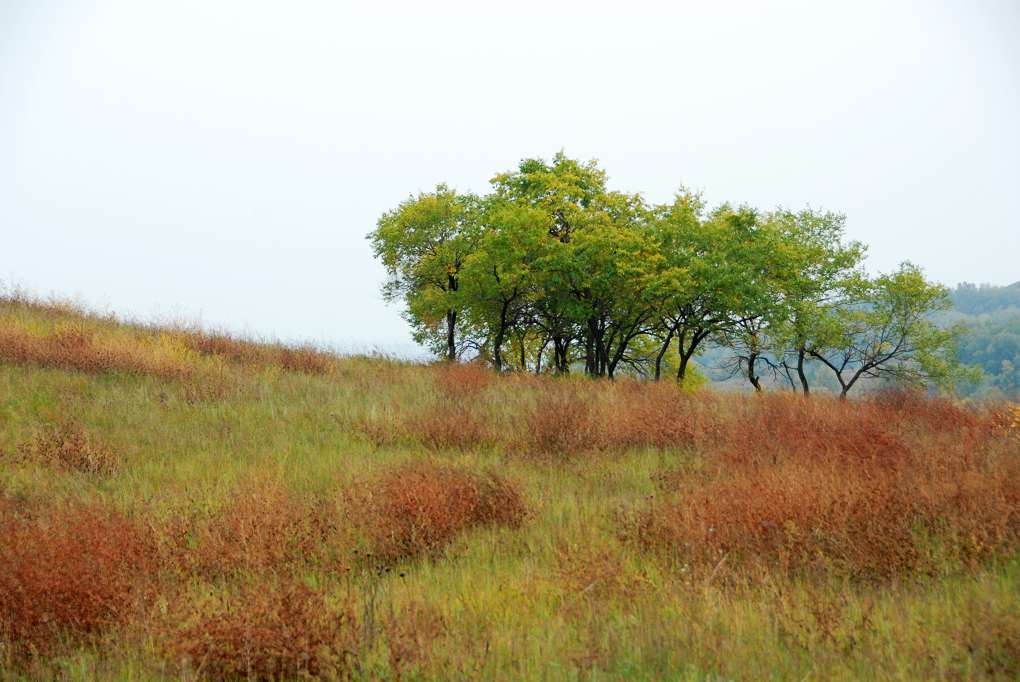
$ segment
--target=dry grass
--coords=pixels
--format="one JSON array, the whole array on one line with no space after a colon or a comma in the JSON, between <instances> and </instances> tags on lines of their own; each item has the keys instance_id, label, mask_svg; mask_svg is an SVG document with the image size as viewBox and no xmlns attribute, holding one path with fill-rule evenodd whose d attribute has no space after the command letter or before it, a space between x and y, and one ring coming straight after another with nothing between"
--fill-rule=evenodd
<instances>
[{"instance_id":1,"label":"dry grass","mask_svg":"<svg viewBox=\"0 0 1020 682\"><path fill-rule=\"evenodd\" d=\"M220 358L242 367L253 368L278 367L284 370L319 375L329 374L334 371L337 359L335 355L322 351L310 346L293 347L280 344L270 344L240 339L224 334L215 334L198 331L182 331L177 332L185 346L202 355Z\"/></svg>"},{"instance_id":2,"label":"dry grass","mask_svg":"<svg viewBox=\"0 0 1020 682\"><path fill-rule=\"evenodd\" d=\"M523 523L527 512L523 497L516 485L494 474L477 474L456 468L420 460L394 468L377 478L361 485L351 492L348 503L354 524L365 532L373 556L383 562L424 555L436 555L461 532L473 527L496 525L516 527Z\"/></svg>"},{"instance_id":3,"label":"dry grass","mask_svg":"<svg viewBox=\"0 0 1020 682\"><path fill-rule=\"evenodd\" d=\"M82 327L69 326L58 330L52 334L41 336L32 335L15 329L0 329L0 360L9 363L87 372L96 374L117 371L151 375L166 379L186 379L192 375L192 370L173 358L141 350L135 345L120 347L103 343L94 333Z\"/></svg>"}]
</instances>

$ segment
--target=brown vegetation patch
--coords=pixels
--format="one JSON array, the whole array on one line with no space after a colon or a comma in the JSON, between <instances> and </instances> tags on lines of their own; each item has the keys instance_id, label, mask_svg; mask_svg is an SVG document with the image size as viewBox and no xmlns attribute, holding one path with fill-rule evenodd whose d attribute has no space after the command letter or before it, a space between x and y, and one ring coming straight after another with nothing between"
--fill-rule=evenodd
<instances>
[{"instance_id":1,"label":"brown vegetation patch","mask_svg":"<svg viewBox=\"0 0 1020 682\"><path fill-rule=\"evenodd\" d=\"M309 346L301 346L293 347L280 344L264 343L235 338L225 334L206 333L197 332L181 332L181 338L187 347L203 355L219 357L236 364L251 367L277 366L285 370L319 375L328 374L333 370L337 358L333 355Z\"/></svg>"},{"instance_id":2,"label":"brown vegetation patch","mask_svg":"<svg viewBox=\"0 0 1020 682\"><path fill-rule=\"evenodd\" d=\"M418 461L399 466L360 486L348 496L349 508L354 524L364 532L375 557L385 562L413 556L437 554L459 533L471 527L491 525L519 526L527 515L523 497L516 485L494 474L478 474L425 461Z\"/></svg>"},{"instance_id":3,"label":"brown vegetation patch","mask_svg":"<svg viewBox=\"0 0 1020 682\"><path fill-rule=\"evenodd\" d=\"M459 399L471 397L481 392L493 383L497 377L494 371L483 364L478 362L461 363L453 362L446 362L432 366L431 371L431 377L440 394L445 397L453 399Z\"/></svg>"},{"instance_id":4,"label":"brown vegetation patch","mask_svg":"<svg viewBox=\"0 0 1020 682\"><path fill-rule=\"evenodd\" d=\"M430 408L406 418L399 428L430 450L467 449L482 446L492 441L491 431L487 422L468 407L460 404L454 404L447 406Z\"/></svg>"},{"instance_id":5,"label":"brown vegetation patch","mask_svg":"<svg viewBox=\"0 0 1020 682\"><path fill-rule=\"evenodd\" d=\"M323 594L302 583L292 581L281 584L256 584L229 598L197 600L189 596L177 605L167 623L163 634L168 653L187 671L208 679L230 679L273 680L299 678L349 679L356 666L356 625L350 608L335 609L330 607Z\"/></svg>"},{"instance_id":6,"label":"brown vegetation patch","mask_svg":"<svg viewBox=\"0 0 1020 682\"><path fill-rule=\"evenodd\" d=\"M110 448L91 435L78 423L70 421L57 425L50 425L42 429L31 440L19 447L18 458L24 461L36 462L68 470L101 476L111 475L118 470L120 463L119 459Z\"/></svg>"},{"instance_id":7,"label":"brown vegetation patch","mask_svg":"<svg viewBox=\"0 0 1020 682\"><path fill-rule=\"evenodd\" d=\"M385 632L390 668L399 679L412 668L428 660L436 641L446 634L447 622L437 609L422 601L413 601L388 615L383 626Z\"/></svg>"},{"instance_id":8,"label":"brown vegetation patch","mask_svg":"<svg viewBox=\"0 0 1020 682\"><path fill-rule=\"evenodd\" d=\"M513 450L527 454L563 457L597 448L598 417L593 406L590 393L567 381L548 381L535 393L533 406L519 419L514 420L512 432L509 436L509 445Z\"/></svg>"},{"instance_id":9,"label":"brown vegetation patch","mask_svg":"<svg viewBox=\"0 0 1020 682\"><path fill-rule=\"evenodd\" d=\"M302 500L279 482L268 478L245 481L235 492L227 506L194 530L198 549L191 550L186 546L181 547L182 559L190 558L202 573L213 573L275 569L307 562L342 561L337 512L324 500Z\"/></svg>"},{"instance_id":10,"label":"brown vegetation patch","mask_svg":"<svg viewBox=\"0 0 1020 682\"><path fill-rule=\"evenodd\" d=\"M947 561L966 566L1014 546L1020 539L1020 463L1015 454L986 442L977 450L972 442L934 438L922 452L902 448L883 450L883 441L850 447L816 449L817 441L806 436L800 447L786 449L783 462L771 466L756 459L730 460L710 472L687 477L680 475L663 477L666 499L651 506L642 516L636 532L642 545L673 555L693 571L714 574L721 569L780 570L789 574L815 569L853 577L887 577L931 570Z\"/></svg>"},{"instance_id":11,"label":"brown vegetation patch","mask_svg":"<svg viewBox=\"0 0 1020 682\"><path fill-rule=\"evenodd\" d=\"M10 642L16 655L44 654L62 636L88 638L124 621L139 609L145 592L146 579L153 568L152 546L146 533L132 521L113 511L94 505L78 504L44 511L38 514L19 515L3 509L0 519L0 639Z\"/></svg>"}]
</instances>

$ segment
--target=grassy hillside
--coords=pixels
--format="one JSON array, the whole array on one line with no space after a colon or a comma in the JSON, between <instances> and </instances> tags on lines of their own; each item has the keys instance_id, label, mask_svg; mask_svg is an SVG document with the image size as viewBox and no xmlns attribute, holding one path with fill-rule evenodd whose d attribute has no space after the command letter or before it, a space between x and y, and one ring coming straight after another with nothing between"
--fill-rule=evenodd
<instances>
[{"instance_id":1,"label":"grassy hillside","mask_svg":"<svg viewBox=\"0 0 1020 682\"><path fill-rule=\"evenodd\" d=\"M1020 409L1008 403L973 406L892 393L843 404L828 398L681 391L671 385L495 375L475 365L421 366L240 341L201 331L133 327L64 307L11 298L0 301L0 666L3 679L193 679L301 677L373 679L1017 679L1020 666Z\"/></svg>"}]
</instances>

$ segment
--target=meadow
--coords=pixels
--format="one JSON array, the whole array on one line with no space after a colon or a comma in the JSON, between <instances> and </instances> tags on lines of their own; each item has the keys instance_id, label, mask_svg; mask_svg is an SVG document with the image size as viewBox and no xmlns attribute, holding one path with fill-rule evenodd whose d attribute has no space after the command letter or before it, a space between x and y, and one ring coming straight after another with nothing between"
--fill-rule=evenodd
<instances>
[{"instance_id":1,"label":"meadow","mask_svg":"<svg viewBox=\"0 0 1020 682\"><path fill-rule=\"evenodd\" d=\"M653 382L503 374L472 364L422 365L244 340L195 328L135 325L61 304L8 295L0 309L0 679L436 679L441 680L1018 679L1020 671L1020 406L889 391L843 402L827 395L731 394Z\"/></svg>"}]
</instances>

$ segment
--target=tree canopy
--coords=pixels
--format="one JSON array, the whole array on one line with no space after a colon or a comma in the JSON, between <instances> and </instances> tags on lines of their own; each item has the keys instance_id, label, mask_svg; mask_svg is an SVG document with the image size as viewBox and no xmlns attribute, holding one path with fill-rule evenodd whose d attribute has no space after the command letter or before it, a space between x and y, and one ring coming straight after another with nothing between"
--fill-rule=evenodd
<instances>
[{"instance_id":1,"label":"tree canopy","mask_svg":"<svg viewBox=\"0 0 1020 682\"><path fill-rule=\"evenodd\" d=\"M960 330L935 324L931 315L950 306L947 289L928 282L917 267L907 263L894 272L868 278L862 268L865 246L845 239L845 218L841 214L813 210L764 212L743 204L708 207L700 194L681 188L667 205L649 204L640 194L609 190L606 173L594 161L580 162L559 153L552 160L524 159L516 169L495 175L487 195L460 194L445 185L409 198L380 218L369 239L390 276L382 291L388 300L401 300L417 340L448 360L472 356L501 371L572 372L611 378L622 372L657 379L669 375L684 383L692 360L708 345L726 348L729 365L759 391L763 372L786 380L791 389L810 392L806 363L813 362L832 372L844 396L862 379L873 378L922 384L949 384L958 373L954 345Z\"/></svg>"}]
</instances>

